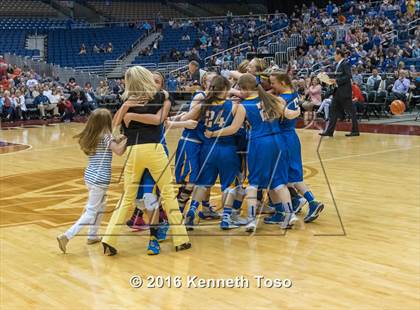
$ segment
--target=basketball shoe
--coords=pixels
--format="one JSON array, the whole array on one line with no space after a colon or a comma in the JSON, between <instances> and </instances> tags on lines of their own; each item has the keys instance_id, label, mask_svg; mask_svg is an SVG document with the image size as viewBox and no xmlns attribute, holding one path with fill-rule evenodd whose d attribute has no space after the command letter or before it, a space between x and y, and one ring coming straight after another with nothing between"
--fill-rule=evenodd
<instances>
[{"instance_id":1,"label":"basketball shoe","mask_svg":"<svg viewBox=\"0 0 420 310\"><path fill-rule=\"evenodd\" d=\"M313 201L309 204L308 214L304 217L304 222L307 223L313 222L314 220L318 218L319 214L323 211L324 207L324 206L321 202Z\"/></svg>"},{"instance_id":2,"label":"basketball shoe","mask_svg":"<svg viewBox=\"0 0 420 310\"><path fill-rule=\"evenodd\" d=\"M201 219L205 220L209 220L220 219L221 218L220 214L215 211L214 210L212 206L206 207L203 206L201 211L199 211L198 216Z\"/></svg>"},{"instance_id":3,"label":"basketball shoe","mask_svg":"<svg viewBox=\"0 0 420 310\"><path fill-rule=\"evenodd\" d=\"M158 240L153 236L151 236L148 247L147 248L147 254L150 255L156 255L160 253L160 246Z\"/></svg>"}]
</instances>

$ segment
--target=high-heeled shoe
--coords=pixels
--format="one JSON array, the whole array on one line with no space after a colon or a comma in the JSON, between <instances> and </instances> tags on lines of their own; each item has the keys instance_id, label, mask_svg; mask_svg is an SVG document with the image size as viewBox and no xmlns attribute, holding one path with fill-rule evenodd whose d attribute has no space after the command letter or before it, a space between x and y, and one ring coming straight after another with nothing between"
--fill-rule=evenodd
<instances>
[{"instance_id":1,"label":"high-heeled shoe","mask_svg":"<svg viewBox=\"0 0 420 310\"><path fill-rule=\"evenodd\" d=\"M108 250L109 252L108 256L113 256L117 254L118 253L116 249L115 248L111 246L106 243L102 242L103 247L104 251L104 254L106 254Z\"/></svg>"},{"instance_id":2,"label":"high-heeled shoe","mask_svg":"<svg viewBox=\"0 0 420 310\"><path fill-rule=\"evenodd\" d=\"M175 247L176 252L186 250L190 248L192 247L190 246L192 246L190 242L185 242L187 243L184 243Z\"/></svg>"}]
</instances>

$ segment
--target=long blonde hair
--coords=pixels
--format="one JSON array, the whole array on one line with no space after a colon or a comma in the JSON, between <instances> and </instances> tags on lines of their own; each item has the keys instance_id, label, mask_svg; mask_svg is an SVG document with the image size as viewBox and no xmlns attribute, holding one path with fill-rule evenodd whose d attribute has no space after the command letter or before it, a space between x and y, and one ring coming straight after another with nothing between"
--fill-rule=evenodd
<instances>
[{"instance_id":1,"label":"long blonde hair","mask_svg":"<svg viewBox=\"0 0 420 310\"><path fill-rule=\"evenodd\" d=\"M257 83L256 77L251 74L247 73L241 76L238 81L238 84L241 89L248 91L258 91L258 95L262 103L263 109L267 115L268 119L275 119L282 118L284 114L285 105L284 101L277 97L269 93L267 93L259 83Z\"/></svg>"},{"instance_id":2,"label":"long blonde hair","mask_svg":"<svg viewBox=\"0 0 420 310\"><path fill-rule=\"evenodd\" d=\"M142 99L146 98L152 100L157 92L158 90L156 85L154 81L153 74L147 69L141 66L135 66L128 69L125 74L125 90L122 96L123 100L132 99Z\"/></svg>"},{"instance_id":3,"label":"long blonde hair","mask_svg":"<svg viewBox=\"0 0 420 310\"><path fill-rule=\"evenodd\" d=\"M246 73L247 71L247 67L250 61L247 59L243 60L238 66L238 68L237 68L240 73Z\"/></svg>"},{"instance_id":4,"label":"long blonde hair","mask_svg":"<svg viewBox=\"0 0 420 310\"><path fill-rule=\"evenodd\" d=\"M108 132L111 133L112 131L112 118L111 114L109 110L102 108L100 108L93 111L89 117L87 121L86 125L82 132L74 136L74 138L77 138L80 146L83 152L87 155L93 155L96 153L96 149L103 135Z\"/></svg>"}]
</instances>

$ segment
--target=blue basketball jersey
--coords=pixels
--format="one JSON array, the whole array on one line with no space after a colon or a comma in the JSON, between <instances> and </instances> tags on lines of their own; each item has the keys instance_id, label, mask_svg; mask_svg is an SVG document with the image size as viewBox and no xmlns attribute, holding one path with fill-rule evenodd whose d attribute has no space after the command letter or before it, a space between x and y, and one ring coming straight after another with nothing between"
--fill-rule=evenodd
<instances>
[{"instance_id":1,"label":"blue basketball jersey","mask_svg":"<svg viewBox=\"0 0 420 310\"><path fill-rule=\"evenodd\" d=\"M233 105L232 101L228 100L214 102L213 105L208 108L204 116L200 122L198 127L202 134L206 129L207 130L212 131L216 131L231 125L233 118L232 109ZM199 137L202 137L203 143L207 144L220 143L235 145L236 140L234 135L215 138L206 138L203 134Z\"/></svg>"},{"instance_id":2,"label":"blue basketball jersey","mask_svg":"<svg viewBox=\"0 0 420 310\"><path fill-rule=\"evenodd\" d=\"M197 140L199 141L200 139L197 128L193 129L188 129L186 128L183 130L182 137L192 139ZM191 103L193 102L195 97L200 94L203 94L205 97L205 93L202 91L197 91L193 96L193 98L190 104L190 111L192 108Z\"/></svg>"},{"instance_id":3,"label":"blue basketball jersey","mask_svg":"<svg viewBox=\"0 0 420 310\"><path fill-rule=\"evenodd\" d=\"M263 108L263 105L258 96L244 99L241 103L244 107L246 111L246 117L251 127L249 135L249 139L254 139L259 137L276 134L280 133L280 126L278 120L269 120L267 115Z\"/></svg>"},{"instance_id":4,"label":"blue basketball jersey","mask_svg":"<svg viewBox=\"0 0 420 310\"><path fill-rule=\"evenodd\" d=\"M294 110L294 111L298 109L299 99L298 94L296 93L287 93L279 95L279 97L285 100L287 105L285 106L290 110ZM295 130L296 125L297 121L297 118L291 120L286 118L283 118L280 122L280 127L282 131L286 131Z\"/></svg>"}]
</instances>

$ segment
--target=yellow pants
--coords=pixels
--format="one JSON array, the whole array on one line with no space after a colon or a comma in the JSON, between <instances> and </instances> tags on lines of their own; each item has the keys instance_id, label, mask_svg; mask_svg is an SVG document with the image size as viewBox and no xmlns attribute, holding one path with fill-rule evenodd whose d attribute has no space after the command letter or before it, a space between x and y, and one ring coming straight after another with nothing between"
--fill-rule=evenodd
<instances>
[{"instance_id":1,"label":"yellow pants","mask_svg":"<svg viewBox=\"0 0 420 310\"><path fill-rule=\"evenodd\" d=\"M125 224L127 212L131 215L133 210L133 206L138 190L140 179L147 168L158 186L163 203L163 207L167 214L170 227L169 233L172 237L174 247L190 241L188 235L179 208L172 182L172 174L170 168L169 161L162 144L141 144L128 147L126 152L129 156L124 171L124 194L114 210L102 241L116 248L117 238Z\"/></svg>"}]
</instances>

